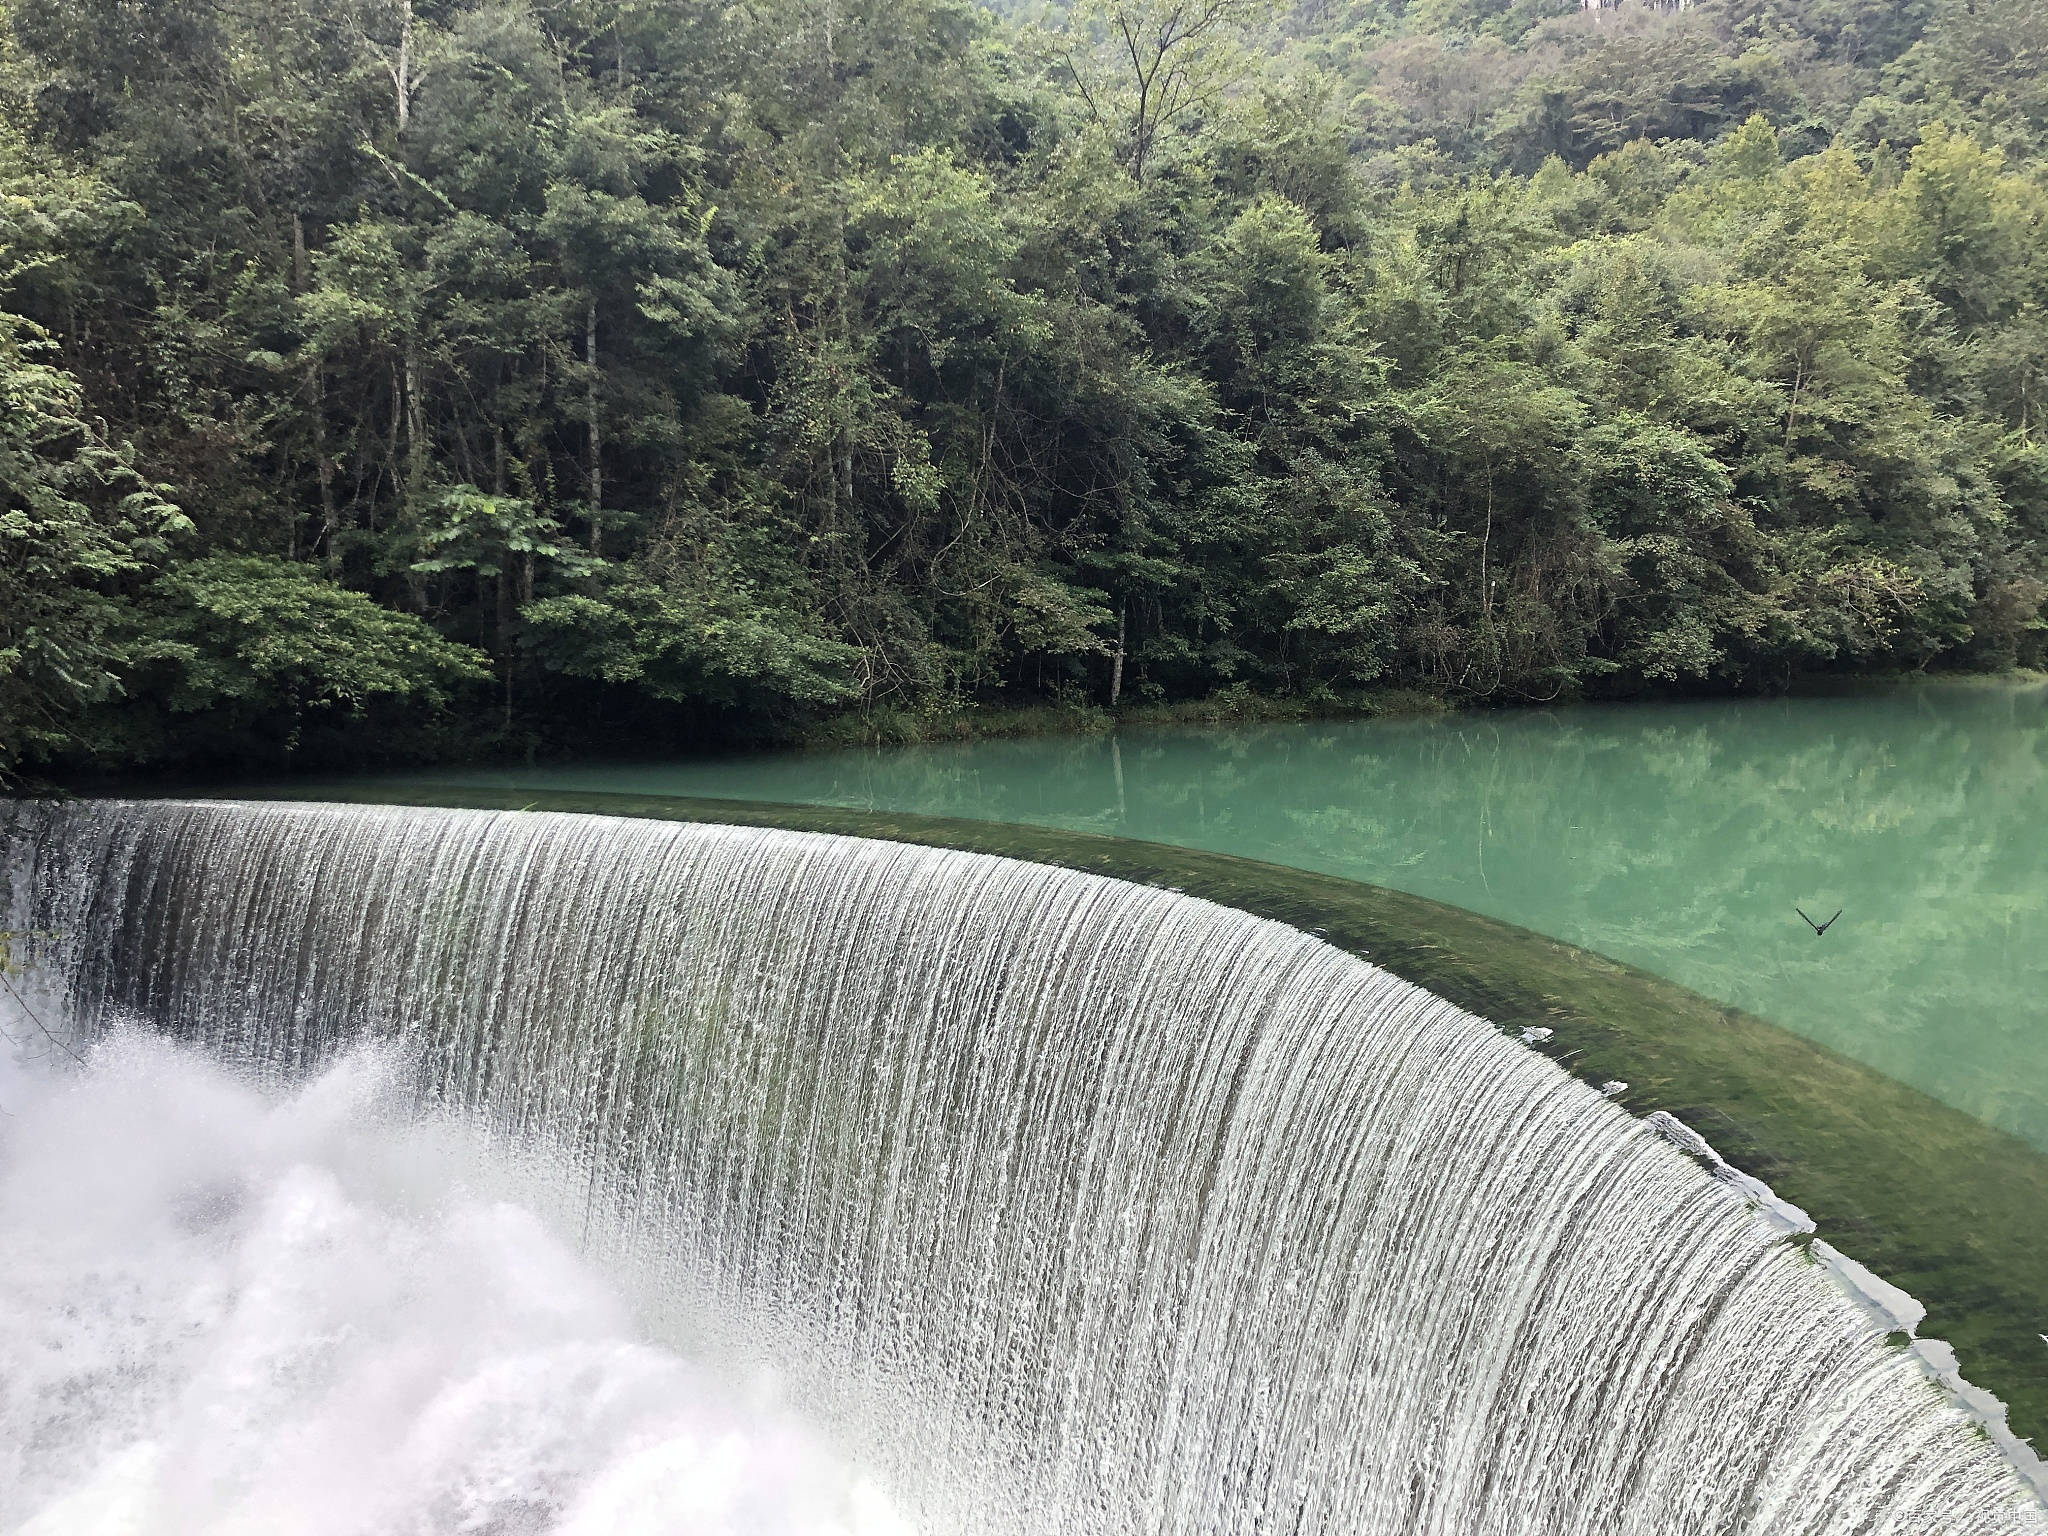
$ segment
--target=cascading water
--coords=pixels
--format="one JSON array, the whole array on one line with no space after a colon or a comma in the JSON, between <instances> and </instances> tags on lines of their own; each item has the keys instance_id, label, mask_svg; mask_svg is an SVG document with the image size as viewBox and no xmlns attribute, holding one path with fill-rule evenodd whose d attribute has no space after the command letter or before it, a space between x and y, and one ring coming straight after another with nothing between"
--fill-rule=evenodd
<instances>
[{"instance_id":1,"label":"cascading water","mask_svg":"<svg viewBox=\"0 0 2048 1536\"><path fill-rule=\"evenodd\" d=\"M14 808L5 823L6 927L43 934L33 996L81 1042L131 1020L270 1071L319 1068L360 1039L403 1049L425 1113L469 1126L508 1159L559 1171L542 1200L612 1273L652 1277L686 1353L727 1367L772 1367L922 1531L1506 1533L1973 1533L2041 1530L2008 1468L1913 1364L1765 1220L1645 1127L1479 1020L1299 932L1170 893L987 857L811 835L570 816L308 806L114 802Z\"/></svg>"},{"instance_id":2,"label":"cascading water","mask_svg":"<svg viewBox=\"0 0 2048 1536\"><path fill-rule=\"evenodd\" d=\"M403 1532L650 1536L910 1536L882 1497L758 1382L724 1380L637 1336L619 1290L514 1199L458 1123L410 1114L401 1059L360 1050L281 1093L264 1091L197 1053L144 1034L103 1042L88 1073L10 1090L0 1144L0 1528L14 1536L360 1536Z\"/></svg>"}]
</instances>

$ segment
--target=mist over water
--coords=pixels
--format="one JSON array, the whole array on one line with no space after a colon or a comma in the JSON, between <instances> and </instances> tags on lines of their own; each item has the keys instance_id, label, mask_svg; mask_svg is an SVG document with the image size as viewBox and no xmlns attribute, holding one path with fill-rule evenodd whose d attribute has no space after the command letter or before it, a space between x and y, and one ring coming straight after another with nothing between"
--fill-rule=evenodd
<instances>
[{"instance_id":1,"label":"mist over water","mask_svg":"<svg viewBox=\"0 0 2048 1536\"><path fill-rule=\"evenodd\" d=\"M458 1123L416 1115L407 1065L392 1052L360 1051L287 1090L262 1087L191 1050L131 1034L102 1044L84 1074L10 1074L0 1121L0 1529L28 1536L424 1533L906 1536L910 1529L762 1380L720 1375L648 1340L627 1297L528 1202L506 1197L522 1183L545 1188L547 1170L485 1149Z\"/></svg>"},{"instance_id":2,"label":"mist over water","mask_svg":"<svg viewBox=\"0 0 2048 1536\"><path fill-rule=\"evenodd\" d=\"M32 995L81 1042L139 1022L291 1089L258 1091L184 1055L117 1035L105 1062L24 1104L8 1125L3 1272L22 1292L3 1364L22 1515L68 1531L141 1501L140 1529L269 1530L887 1530L894 1510L927 1533L1426 1536L2000 1536L2043 1529L2007 1466L1918 1368L1755 1209L1633 1118L1486 1024L1300 932L1184 897L1038 865L861 840L590 817L319 806L107 802L0 810L0 927L36 934ZM748 1390L763 1370L879 1489ZM682 1349L654 1348L616 1285Z\"/></svg>"}]
</instances>

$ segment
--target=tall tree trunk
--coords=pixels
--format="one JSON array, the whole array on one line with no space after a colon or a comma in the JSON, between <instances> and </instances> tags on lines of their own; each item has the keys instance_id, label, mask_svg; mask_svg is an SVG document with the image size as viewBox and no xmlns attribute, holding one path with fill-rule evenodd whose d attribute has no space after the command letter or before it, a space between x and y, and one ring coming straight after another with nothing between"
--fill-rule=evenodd
<instances>
[{"instance_id":1,"label":"tall tree trunk","mask_svg":"<svg viewBox=\"0 0 2048 1536\"><path fill-rule=\"evenodd\" d=\"M403 355L403 384L406 433L405 483L402 489L401 509L405 528L410 533L416 533L419 525L420 500L427 476L427 447L419 361L416 351L409 342ZM408 590L416 611L424 611L427 602L424 575L407 569Z\"/></svg>"},{"instance_id":2,"label":"tall tree trunk","mask_svg":"<svg viewBox=\"0 0 2048 1536\"><path fill-rule=\"evenodd\" d=\"M1491 627L1492 594L1489 567L1490 545L1494 522L1495 497L1492 461L1489 456L1486 473L1486 505L1484 529L1480 554L1479 584L1482 609L1482 624Z\"/></svg>"},{"instance_id":3,"label":"tall tree trunk","mask_svg":"<svg viewBox=\"0 0 2048 1536\"><path fill-rule=\"evenodd\" d=\"M599 410L598 349L598 316L596 299L593 295L586 307L585 360L587 366L588 468L589 545L592 555L602 554L602 526L603 488L601 455L602 437Z\"/></svg>"},{"instance_id":4,"label":"tall tree trunk","mask_svg":"<svg viewBox=\"0 0 2048 1536\"><path fill-rule=\"evenodd\" d=\"M501 673L503 729L509 739L514 717L514 676L517 663L513 644L521 573L508 552L495 579L495 602L496 660Z\"/></svg>"},{"instance_id":5,"label":"tall tree trunk","mask_svg":"<svg viewBox=\"0 0 2048 1536\"><path fill-rule=\"evenodd\" d=\"M508 553L494 581L496 644L497 653L506 671L508 695L512 655L513 630L516 617L517 594L520 581L519 573Z\"/></svg>"},{"instance_id":6,"label":"tall tree trunk","mask_svg":"<svg viewBox=\"0 0 2048 1536\"><path fill-rule=\"evenodd\" d=\"M404 491L408 511L416 511L418 498L424 486L428 448L426 440L424 407L422 397L421 372L417 353L409 343L405 351L403 362L403 384L405 400L407 482Z\"/></svg>"},{"instance_id":7,"label":"tall tree trunk","mask_svg":"<svg viewBox=\"0 0 2048 1536\"><path fill-rule=\"evenodd\" d=\"M399 452L405 404L401 370L395 361L389 364L389 378L391 406L384 450L385 469L390 481L392 501L398 518L402 520L405 489L405 479ZM373 488L370 515L370 530L377 531L377 504Z\"/></svg>"},{"instance_id":8,"label":"tall tree trunk","mask_svg":"<svg viewBox=\"0 0 2048 1536\"><path fill-rule=\"evenodd\" d=\"M1123 683L1126 655L1127 598L1123 598L1119 605L1117 642L1113 656L1109 703L1112 710L1117 707Z\"/></svg>"},{"instance_id":9,"label":"tall tree trunk","mask_svg":"<svg viewBox=\"0 0 2048 1536\"><path fill-rule=\"evenodd\" d=\"M397 130L402 137L409 127L410 99L413 92L412 59L412 43L414 19L413 0L401 0L401 28L397 54L390 67L395 86Z\"/></svg>"},{"instance_id":10,"label":"tall tree trunk","mask_svg":"<svg viewBox=\"0 0 2048 1536\"><path fill-rule=\"evenodd\" d=\"M317 542L331 572L338 563L333 538L339 527L325 417L325 383L323 362L316 356L307 366L306 391L322 517L321 530ZM295 295L305 294L309 285L309 260L302 214L295 211L293 217L293 290Z\"/></svg>"},{"instance_id":11,"label":"tall tree trunk","mask_svg":"<svg viewBox=\"0 0 2048 1536\"><path fill-rule=\"evenodd\" d=\"M328 442L325 415L325 391L324 368L316 359L308 368L308 388L316 472L319 490L322 516L321 546L331 573L338 566L339 558L335 546L335 536L339 528L339 515L333 485L333 467Z\"/></svg>"}]
</instances>

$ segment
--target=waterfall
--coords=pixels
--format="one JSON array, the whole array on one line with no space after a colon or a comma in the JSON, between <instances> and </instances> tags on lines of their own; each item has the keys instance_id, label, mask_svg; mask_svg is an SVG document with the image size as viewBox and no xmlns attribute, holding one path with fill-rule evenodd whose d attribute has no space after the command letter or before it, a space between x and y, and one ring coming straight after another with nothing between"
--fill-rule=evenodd
<instances>
[{"instance_id":1,"label":"waterfall","mask_svg":"<svg viewBox=\"0 0 2048 1536\"><path fill-rule=\"evenodd\" d=\"M0 812L0 927L31 935L29 996L80 1043L132 1021L282 1075L318 1067L361 1039L402 1047L424 1112L463 1118L513 1155L554 1157L558 1198L608 1265L654 1276L707 1356L772 1364L924 1532L1502 1533L1973 1533L2041 1530L2008 1468L1920 1370L1771 1223L1646 1126L1482 1021L1298 931L1165 891L991 857L817 835L563 815L273 804L81 802Z\"/></svg>"}]
</instances>

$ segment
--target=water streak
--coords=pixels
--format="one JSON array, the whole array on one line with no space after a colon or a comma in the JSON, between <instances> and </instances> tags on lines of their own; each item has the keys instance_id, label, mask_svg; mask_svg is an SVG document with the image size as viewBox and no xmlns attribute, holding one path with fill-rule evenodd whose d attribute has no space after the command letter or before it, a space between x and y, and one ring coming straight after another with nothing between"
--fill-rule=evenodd
<instances>
[{"instance_id":1,"label":"water streak","mask_svg":"<svg viewBox=\"0 0 2048 1536\"><path fill-rule=\"evenodd\" d=\"M992 1531L1486 1533L1990 1533L2039 1529L2008 1469L1914 1365L1739 1197L1616 1107L1477 1019L1296 931L1166 892L987 857L821 836L580 817L344 807L109 803L16 809L6 832L10 927L48 931L41 994L84 1037L133 1018L236 1059L302 1070L367 1036L407 1044L427 1103L468 1116L506 1143L570 1155L595 1246L692 1297L700 1348L775 1365L872 1463L921 1529Z\"/></svg>"}]
</instances>

